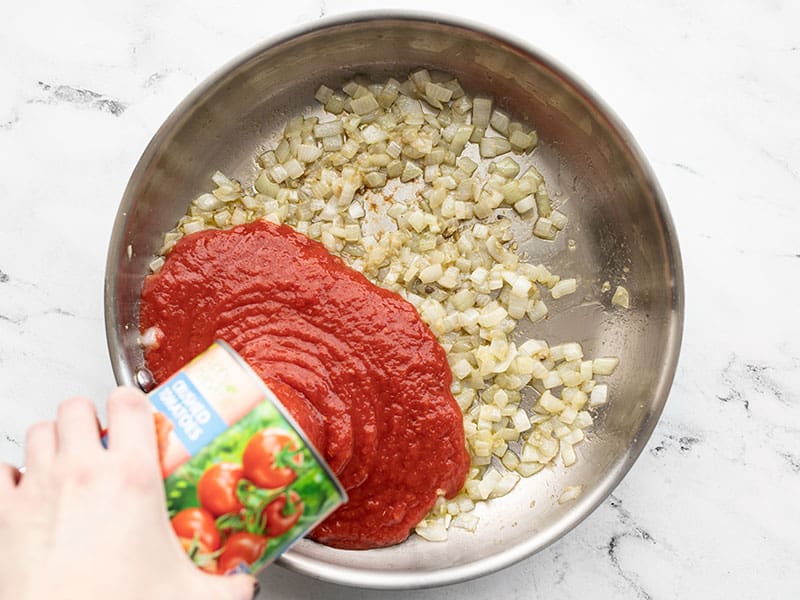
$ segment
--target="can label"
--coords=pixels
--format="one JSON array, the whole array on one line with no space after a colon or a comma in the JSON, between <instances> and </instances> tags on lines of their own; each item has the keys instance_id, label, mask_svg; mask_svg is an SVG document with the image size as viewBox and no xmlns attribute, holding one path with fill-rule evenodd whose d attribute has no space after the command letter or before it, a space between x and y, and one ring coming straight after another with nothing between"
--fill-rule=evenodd
<instances>
[{"instance_id":1,"label":"can label","mask_svg":"<svg viewBox=\"0 0 800 600\"><path fill-rule=\"evenodd\" d=\"M192 456L226 430L228 426L222 419L215 409L197 389L185 373L179 372L164 385L153 392L150 396L150 400L156 409L169 418L174 426L175 433L181 443Z\"/></svg>"},{"instance_id":2,"label":"can label","mask_svg":"<svg viewBox=\"0 0 800 600\"><path fill-rule=\"evenodd\" d=\"M254 572L271 562L297 540L318 524L347 499L345 492L325 462L266 385L226 343L217 342L148 395L156 413L156 426L168 507L173 527L193 560L203 569L217 573Z\"/></svg>"}]
</instances>

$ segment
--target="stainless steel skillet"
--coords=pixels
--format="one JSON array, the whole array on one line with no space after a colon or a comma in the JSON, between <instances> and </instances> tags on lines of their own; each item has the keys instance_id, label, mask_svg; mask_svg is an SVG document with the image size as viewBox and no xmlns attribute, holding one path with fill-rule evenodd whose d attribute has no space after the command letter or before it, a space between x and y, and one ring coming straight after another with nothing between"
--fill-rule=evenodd
<instances>
[{"instance_id":1,"label":"stainless steel skillet","mask_svg":"<svg viewBox=\"0 0 800 600\"><path fill-rule=\"evenodd\" d=\"M446 543L431 543L415 537L396 547L367 551L342 551L303 541L281 559L281 565L316 578L353 586L401 589L448 584L496 571L538 551L569 531L594 510L621 480L644 447L664 406L676 367L683 323L683 289L681 263L675 231L663 195L647 162L624 126L598 98L554 61L522 43L476 25L438 17L388 13L379 13L324 21L268 42L239 58L205 81L172 113L145 150L127 186L112 233L106 272L106 328L112 364L119 383L134 384L136 370L144 363L138 345L137 304L143 277L163 235L185 211L189 201L208 187L210 175L218 169L245 182L253 180L256 151L278 135L287 118L313 110L315 89L322 83L335 87L358 72L378 79L401 75L420 65L456 74L468 92L492 95L500 106L537 129L541 144L532 157L571 220L567 230L555 243L544 244L520 232L520 249L559 273L579 277L579 292L550 305L552 316L522 333L557 341L580 341L589 355L619 355L623 361L610 382L613 399L602 411L588 440L578 447L579 461L574 467L548 469L521 483L512 494L479 507L481 522L476 533L454 530ZM626 285L632 296L630 310L614 309L600 288L605 280ZM577 501L561 505L556 500L565 485L583 484L585 490Z\"/></svg>"}]
</instances>

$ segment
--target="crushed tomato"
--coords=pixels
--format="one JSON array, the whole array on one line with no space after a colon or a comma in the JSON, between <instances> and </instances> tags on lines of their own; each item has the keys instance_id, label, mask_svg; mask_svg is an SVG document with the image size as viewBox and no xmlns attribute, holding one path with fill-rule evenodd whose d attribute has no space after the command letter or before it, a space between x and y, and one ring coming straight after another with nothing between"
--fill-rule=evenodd
<instances>
[{"instance_id":1,"label":"crushed tomato","mask_svg":"<svg viewBox=\"0 0 800 600\"><path fill-rule=\"evenodd\" d=\"M439 492L451 497L462 487L469 465L461 413L450 391L451 375L445 353L412 305L393 292L377 287L318 244L286 226L259 221L226 230L207 230L184 237L172 250L160 272L145 279L139 319L142 329L157 327L165 334L160 345L146 350L146 363L160 383L218 338L227 341L270 386L324 456L348 492L349 500L311 533L311 537L334 547L358 549L386 546L401 542L433 506Z\"/></svg>"}]
</instances>

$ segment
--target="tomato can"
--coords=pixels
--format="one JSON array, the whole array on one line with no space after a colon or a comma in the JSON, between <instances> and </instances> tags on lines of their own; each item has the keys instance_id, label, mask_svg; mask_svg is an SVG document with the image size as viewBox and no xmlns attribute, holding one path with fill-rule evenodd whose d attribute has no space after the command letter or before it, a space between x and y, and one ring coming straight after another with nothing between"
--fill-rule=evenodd
<instances>
[{"instance_id":1,"label":"tomato can","mask_svg":"<svg viewBox=\"0 0 800 600\"><path fill-rule=\"evenodd\" d=\"M219 340L147 395L155 411L157 435L168 508L173 527L192 560L202 569L214 573L256 572L273 561L290 546L316 526L347 499L345 491L320 454L269 388L234 350L223 341Z\"/></svg>"}]
</instances>

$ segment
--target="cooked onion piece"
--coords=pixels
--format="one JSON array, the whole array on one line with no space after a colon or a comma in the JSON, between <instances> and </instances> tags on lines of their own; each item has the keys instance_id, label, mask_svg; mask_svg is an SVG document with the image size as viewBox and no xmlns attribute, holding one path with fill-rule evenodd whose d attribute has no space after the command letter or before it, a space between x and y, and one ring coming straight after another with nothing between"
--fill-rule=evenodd
<instances>
[{"instance_id":1,"label":"cooked onion piece","mask_svg":"<svg viewBox=\"0 0 800 600\"><path fill-rule=\"evenodd\" d=\"M613 305L616 305L626 309L630 307L630 296L628 291L625 287L621 286L617 286L611 301Z\"/></svg>"},{"instance_id":2,"label":"cooked onion piece","mask_svg":"<svg viewBox=\"0 0 800 600\"><path fill-rule=\"evenodd\" d=\"M582 494L583 488L582 484L575 486L569 486L565 487L563 491L558 500L558 503L561 504L572 501L578 498Z\"/></svg>"}]
</instances>

